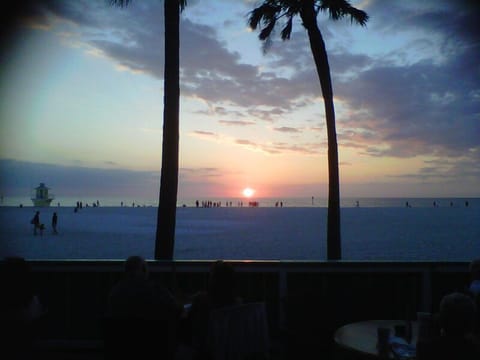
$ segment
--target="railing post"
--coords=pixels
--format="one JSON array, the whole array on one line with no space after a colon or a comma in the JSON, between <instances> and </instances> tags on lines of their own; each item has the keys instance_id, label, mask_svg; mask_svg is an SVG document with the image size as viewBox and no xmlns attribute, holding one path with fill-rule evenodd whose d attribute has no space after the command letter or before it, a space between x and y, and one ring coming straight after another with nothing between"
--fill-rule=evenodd
<instances>
[{"instance_id":1,"label":"railing post","mask_svg":"<svg viewBox=\"0 0 480 360\"><path fill-rule=\"evenodd\" d=\"M287 294L287 272L284 266L280 265L278 272L279 279L279 283L278 287L279 294L278 325L280 329L286 329L285 308L285 301Z\"/></svg>"},{"instance_id":2,"label":"railing post","mask_svg":"<svg viewBox=\"0 0 480 360\"><path fill-rule=\"evenodd\" d=\"M421 311L432 312L433 307L432 304L432 271L431 266L427 266L429 267L423 269L422 272L422 299L421 304L422 308Z\"/></svg>"}]
</instances>

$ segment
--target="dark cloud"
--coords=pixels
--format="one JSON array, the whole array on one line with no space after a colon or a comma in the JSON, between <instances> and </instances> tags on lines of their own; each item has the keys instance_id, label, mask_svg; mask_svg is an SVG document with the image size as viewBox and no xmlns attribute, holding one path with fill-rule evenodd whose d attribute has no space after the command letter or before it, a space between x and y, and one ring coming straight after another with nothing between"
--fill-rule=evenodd
<instances>
[{"instance_id":1,"label":"dark cloud","mask_svg":"<svg viewBox=\"0 0 480 360\"><path fill-rule=\"evenodd\" d=\"M222 169L216 168L205 167L205 168L200 167L198 168L179 168L179 181L186 181L193 180L198 181L202 179L220 177L226 174Z\"/></svg>"},{"instance_id":2,"label":"dark cloud","mask_svg":"<svg viewBox=\"0 0 480 360\"><path fill-rule=\"evenodd\" d=\"M461 0L453 1L447 0L427 1L414 3L410 2L389 2L387 7L383 0L372 0L365 10L376 20L373 30L393 33L398 32L414 30L426 31L435 35L439 35L446 41L459 41L469 43L478 41L478 20L480 13L480 3L476 0Z\"/></svg>"},{"instance_id":3,"label":"dark cloud","mask_svg":"<svg viewBox=\"0 0 480 360\"><path fill-rule=\"evenodd\" d=\"M348 117L337 114L340 145L358 148L363 154L374 156L411 157L420 155L443 156L453 161L466 157L466 161L459 161L455 171L462 165L469 166L475 176L480 165L471 161L480 150L480 36L477 29L479 14L477 1L462 1L386 2L370 1L366 10L370 16L370 22L360 31L383 35L415 33L422 35L422 39L413 41L405 48L377 58L365 53L353 53L338 41L338 37L345 36L349 24L342 22L335 24L322 16L320 23L327 45L335 95L349 111ZM262 71L254 65L242 63L240 54L229 50L226 44L220 40L215 27L195 23L188 18L188 12L198 10L194 1L186 9L181 21L181 40L182 96L193 96L209 103L217 114L225 114L225 106L237 105L236 115L274 122L295 110L316 101L321 110L320 87L304 29L297 22L290 41L274 41L265 57L273 71ZM163 7L161 2L132 2L127 9L113 9L104 2L78 1L71 2L35 1L22 12L31 21L36 20L39 25L47 26L53 17L82 26L84 40L124 67L149 74L159 79L163 79ZM268 147L237 139L238 144L248 145L272 153L287 151L315 153L314 147L280 145ZM407 59L413 50L423 51L421 60ZM221 120L222 124L242 125L247 122ZM210 131L196 131L197 135L218 136ZM279 76L279 69L285 70L289 75ZM434 47L437 53L428 53Z\"/></svg>"},{"instance_id":4,"label":"dark cloud","mask_svg":"<svg viewBox=\"0 0 480 360\"><path fill-rule=\"evenodd\" d=\"M26 162L6 159L0 159L0 194L6 198L15 197L26 197L30 196L34 187L43 182L51 189L56 198L77 198L81 199L89 197L117 197L121 194L128 198L137 198L150 199L154 202L158 197L160 177L160 172L150 171L135 171L123 169L107 169L76 166L64 166L41 163ZM179 192L181 196L193 197L202 194L208 196L215 193L216 188L223 186L219 179L226 174L225 169L209 167L197 168L179 168Z\"/></svg>"},{"instance_id":5,"label":"dark cloud","mask_svg":"<svg viewBox=\"0 0 480 360\"><path fill-rule=\"evenodd\" d=\"M361 109L368 112L369 116L362 113L345 120L344 124L348 127L369 129L376 137L366 139L371 143L374 139L378 144L387 143L390 147L377 155L400 156L410 156L430 154L450 156L457 156L480 146L480 121L478 109L480 102L476 95L480 90L479 78L471 75L473 70L467 64L463 70L459 70L459 63L468 64L469 61L461 61L476 55L470 50L466 50L442 66L424 62L414 64L407 67L387 66L378 66L366 71L359 73L355 81L337 83L337 95L345 100L352 109Z\"/></svg>"},{"instance_id":6,"label":"dark cloud","mask_svg":"<svg viewBox=\"0 0 480 360\"><path fill-rule=\"evenodd\" d=\"M257 123L250 121L235 121L223 120L219 120L219 123L224 125L231 126L247 126L254 125Z\"/></svg>"},{"instance_id":7,"label":"dark cloud","mask_svg":"<svg viewBox=\"0 0 480 360\"><path fill-rule=\"evenodd\" d=\"M273 130L280 132L287 133L301 133L301 130L297 129L298 128L287 127L283 126L283 127L274 128Z\"/></svg>"},{"instance_id":8,"label":"dark cloud","mask_svg":"<svg viewBox=\"0 0 480 360\"><path fill-rule=\"evenodd\" d=\"M249 140L243 139L239 139L235 140L235 143L238 144L243 145L247 145L257 147L257 144Z\"/></svg>"},{"instance_id":9,"label":"dark cloud","mask_svg":"<svg viewBox=\"0 0 480 360\"><path fill-rule=\"evenodd\" d=\"M194 133L192 134L201 135L199 136L215 137L218 135L212 132L206 131L197 130L192 132Z\"/></svg>"},{"instance_id":10,"label":"dark cloud","mask_svg":"<svg viewBox=\"0 0 480 360\"><path fill-rule=\"evenodd\" d=\"M282 153L286 152L297 153L307 155L314 155L319 153L320 148L319 144L302 144L304 145L285 143L274 143L272 152L282 152Z\"/></svg>"},{"instance_id":11,"label":"dark cloud","mask_svg":"<svg viewBox=\"0 0 480 360\"><path fill-rule=\"evenodd\" d=\"M217 32L213 27L194 23L186 15L181 18L180 62L181 68L181 90L183 96L194 96L213 104L232 104L244 107L246 111L255 111L256 107L266 105L275 109L272 113L291 110L296 99L305 94L311 95L309 82L297 81L276 76L273 72L260 73L256 66L241 63L239 53L229 51L226 44L219 40ZM163 6L160 2L151 2L145 3L133 2L126 8L120 9L108 6L106 2L91 2L83 1L73 2L37 1L38 10L37 25L47 26L54 16L83 27L83 40L120 65L133 71L149 74L159 79L163 78L164 45ZM186 9L186 13L195 8L193 4ZM264 114L265 119L270 120L271 115Z\"/></svg>"},{"instance_id":12,"label":"dark cloud","mask_svg":"<svg viewBox=\"0 0 480 360\"><path fill-rule=\"evenodd\" d=\"M250 140L242 139L236 139L234 142L238 145L246 146L251 148L257 150L273 155L277 154L292 153L307 155L315 155L319 153L322 145L318 144L293 144L282 142L275 142L271 144L257 143Z\"/></svg>"},{"instance_id":13,"label":"dark cloud","mask_svg":"<svg viewBox=\"0 0 480 360\"><path fill-rule=\"evenodd\" d=\"M41 182L48 184L58 196L106 196L122 194L135 194L142 196L156 198L159 189L160 173L149 171L134 171L122 169L106 169L77 166L66 166L27 162L5 159L0 159L0 189L8 189L9 193L3 195L14 196L29 195L34 186Z\"/></svg>"}]
</instances>

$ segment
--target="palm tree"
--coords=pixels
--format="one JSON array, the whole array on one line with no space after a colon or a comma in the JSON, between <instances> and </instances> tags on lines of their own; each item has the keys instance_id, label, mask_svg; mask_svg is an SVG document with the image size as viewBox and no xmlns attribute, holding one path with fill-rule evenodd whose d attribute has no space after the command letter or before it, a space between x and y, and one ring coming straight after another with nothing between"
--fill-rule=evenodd
<instances>
[{"instance_id":1,"label":"palm tree","mask_svg":"<svg viewBox=\"0 0 480 360\"><path fill-rule=\"evenodd\" d=\"M180 95L179 74L179 15L186 5L186 0L164 0L165 34L164 92L164 114L162 152L162 161L159 200L155 246L155 259L173 260L175 234L179 163L179 99Z\"/></svg>"},{"instance_id":2,"label":"palm tree","mask_svg":"<svg viewBox=\"0 0 480 360\"><path fill-rule=\"evenodd\" d=\"M180 95L179 76L179 14L186 7L187 0L164 0L165 31L165 52L164 75L164 100L162 154L162 161L156 235L154 255L155 259L168 260L173 260L176 220L176 210L178 183L179 159L179 99ZM111 0L112 5L127 6L130 0Z\"/></svg>"},{"instance_id":3,"label":"palm tree","mask_svg":"<svg viewBox=\"0 0 480 360\"><path fill-rule=\"evenodd\" d=\"M331 19L336 20L349 16L351 21L364 26L368 20L368 15L363 11L352 7L347 0L265 0L262 4L250 12L248 22L251 29L255 30L260 27L259 39L263 41L269 40L273 30L279 19L284 18L285 22L281 32L282 40L290 39L294 17L299 15L302 20L302 24L307 31L311 50L320 82L325 108L328 145L328 161L329 183L327 232L327 260L341 260L340 206L339 172L338 159L338 148L336 136L335 119L332 84L327 54L322 34L317 23L317 16L319 12L328 12Z\"/></svg>"}]
</instances>

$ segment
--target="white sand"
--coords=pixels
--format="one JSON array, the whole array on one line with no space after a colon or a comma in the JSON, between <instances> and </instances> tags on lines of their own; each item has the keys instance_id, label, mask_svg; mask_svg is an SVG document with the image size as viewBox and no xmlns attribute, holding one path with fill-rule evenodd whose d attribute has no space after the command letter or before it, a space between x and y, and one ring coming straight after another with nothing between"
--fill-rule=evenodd
<instances>
[{"instance_id":1,"label":"white sand","mask_svg":"<svg viewBox=\"0 0 480 360\"><path fill-rule=\"evenodd\" d=\"M178 208L175 253L175 259L239 259L326 260L326 208ZM0 219L2 226L0 237L0 256L19 255L29 259L123 259L132 254L142 255L149 259L153 258L157 208L114 207L84 208L75 214L72 208L56 207L39 209L41 222L47 226L43 236L33 236L33 226L29 223L36 210L31 207L0 207ZM342 208L342 242L343 260L408 260L469 261L474 257L480 257L480 209L472 207L416 208ZM58 213L58 235L53 235L50 226L53 211Z\"/></svg>"}]
</instances>

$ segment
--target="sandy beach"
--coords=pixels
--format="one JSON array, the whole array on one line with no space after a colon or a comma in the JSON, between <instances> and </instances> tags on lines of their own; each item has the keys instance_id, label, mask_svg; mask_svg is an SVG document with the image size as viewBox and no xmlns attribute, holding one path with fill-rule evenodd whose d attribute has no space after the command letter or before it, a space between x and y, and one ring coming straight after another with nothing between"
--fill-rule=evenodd
<instances>
[{"instance_id":1,"label":"sandy beach","mask_svg":"<svg viewBox=\"0 0 480 360\"><path fill-rule=\"evenodd\" d=\"M179 207L177 213L177 222L175 252L175 259L218 259L293 260L326 260L326 208L207 208ZM42 236L33 236L33 226L29 223L36 209L32 207L0 207L0 220L3 226L0 236L0 256L19 255L29 259L123 259L132 254L139 254L149 259L153 258L157 208L153 207L95 207L84 208L75 213L71 207L40 208L40 220L47 226ZM342 251L344 260L384 260L401 261L416 260L439 261L469 261L474 257L480 256L480 208L470 207L414 208L353 208L342 208ZM58 235L53 235L50 223L54 210L58 215Z\"/></svg>"}]
</instances>

